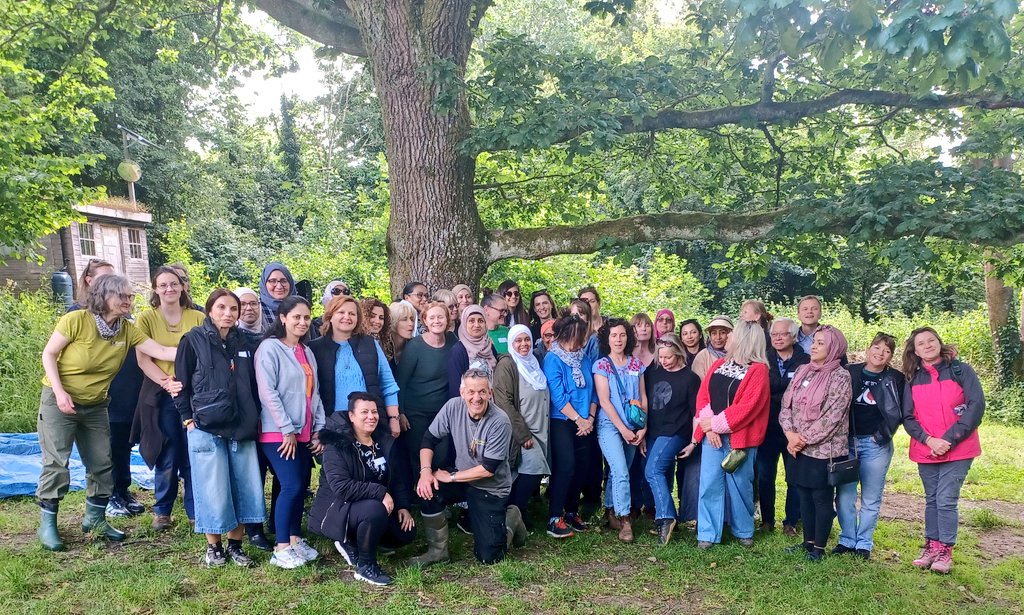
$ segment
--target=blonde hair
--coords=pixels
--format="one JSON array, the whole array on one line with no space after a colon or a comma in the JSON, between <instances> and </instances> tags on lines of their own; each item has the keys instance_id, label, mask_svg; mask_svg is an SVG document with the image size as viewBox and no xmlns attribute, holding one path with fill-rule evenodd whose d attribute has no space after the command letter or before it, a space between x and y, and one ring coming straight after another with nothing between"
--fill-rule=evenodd
<instances>
[{"instance_id":1,"label":"blonde hair","mask_svg":"<svg viewBox=\"0 0 1024 615\"><path fill-rule=\"evenodd\" d=\"M764 329L757 323L742 321L737 323L729 337L727 358L739 364L768 363L766 356L766 343Z\"/></svg>"},{"instance_id":2,"label":"blonde hair","mask_svg":"<svg viewBox=\"0 0 1024 615\"><path fill-rule=\"evenodd\" d=\"M364 326L364 315L359 302L353 297L349 295L339 295L332 298L328 303L322 318L322 323L320 332L323 337L333 333L333 326L331 321L335 313L343 306L348 303L353 303L356 308L356 326L352 333L356 335L365 333Z\"/></svg>"},{"instance_id":3,"label":"blonde hair","mask_svg":"<svg viewBox=\"0 0 1024 615\"><path fill-rule=\"evenodd\" d=\"M682 343L680 338L674 333L664 333L657 343L658 351L662 348L666 348L670 350L672 354L679 358L683 367L687 366L687 354Z\"/></svg>"}]
</instances>

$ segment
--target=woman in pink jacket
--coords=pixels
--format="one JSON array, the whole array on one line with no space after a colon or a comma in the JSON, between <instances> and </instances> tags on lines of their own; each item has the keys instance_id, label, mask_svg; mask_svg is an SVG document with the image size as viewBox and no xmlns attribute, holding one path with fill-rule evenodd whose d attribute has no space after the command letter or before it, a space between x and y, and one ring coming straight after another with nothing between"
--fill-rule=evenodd
<instances>
[{"instance_id":1,"label":"woman in pink jacket","mask_svg":"<svg viewBox=\"0 0 1024 615\"><path fill-rule=\"evenodd\" d=\"M982 453L977 429L981 422L985 404L983 391L974 369L956 359L956 349L943 343L933 328L923 327L914 330L908 338L903 355L903 370L906 377L903 406L904 427L911 437L909 456L918 466L925 493L925 544L920 557L912 562L915 566L946 574L952 569L952 550L957 538L959 494L973 460Z\"/></svg>"}]
</instances>

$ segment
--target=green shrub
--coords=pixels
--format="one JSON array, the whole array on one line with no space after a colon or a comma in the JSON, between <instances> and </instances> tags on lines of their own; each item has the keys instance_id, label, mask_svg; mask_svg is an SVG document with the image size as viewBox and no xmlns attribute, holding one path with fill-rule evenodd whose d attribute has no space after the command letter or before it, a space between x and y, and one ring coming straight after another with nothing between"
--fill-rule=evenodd
<instances>
[{"instance_id":1,"label":"green shrub","mask_svg":"<svg viewBox=\"0 0 1024 615\"><path fill-rule=\"evenodd\" d=\"M1024 382L1016 382L1009 386L994 390L987 396L986 418L1009 424L1024 425Z\"/></svg>"},{"instance_id":2,"label":"green shrub","mask_svg":"<svg viewBox=\"0 0 1024 615\"><path fill-rule=\"evenodd\" d=\"M12 287L0 287L0 330L4 331L0 339L0 432L30 432L35 430L42 378L41 353L52 331L60 310L52 301L47 291L14 293Z\"/></svg>"}]
</instances>

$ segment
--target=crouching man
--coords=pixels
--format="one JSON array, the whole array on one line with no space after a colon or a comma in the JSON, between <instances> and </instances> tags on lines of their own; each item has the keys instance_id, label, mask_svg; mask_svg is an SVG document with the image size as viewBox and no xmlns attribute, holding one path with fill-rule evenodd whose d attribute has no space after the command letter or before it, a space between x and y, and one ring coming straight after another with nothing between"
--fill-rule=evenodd
<instances>
[{"instance_id":1,"label":"crouching man","mask_svg":"<svg viewBox=\"0 0 1024 615\"><path fill-rule=\"evenodd\" d=\"M470 368L461 378L460 397L449 400L440 410L424 436L420 451L419 476L416 492L423 501L421 508L428 547L426 554L409 560L412 566L425 566L448 560L448 523L444 507L459 502L466 502L474 538L474 556L483 564L493 564L502 560L508 548L514 543L519 546L525 543L526 531L517 507L507 505L513 479L508 460L512 439L512 428L508 415L491 402L491 390L488 372ZM450 437L454 448L454 469L431 470L435 446Z\"/></svg>"}]
</instances>

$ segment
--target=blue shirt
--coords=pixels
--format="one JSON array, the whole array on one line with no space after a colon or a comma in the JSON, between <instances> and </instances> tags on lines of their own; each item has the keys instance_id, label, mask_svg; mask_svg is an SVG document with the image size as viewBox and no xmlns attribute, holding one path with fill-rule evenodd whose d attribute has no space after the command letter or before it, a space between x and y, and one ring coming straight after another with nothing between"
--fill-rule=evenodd
<instances>
[{"instance_id":1,"label":"blue shirt","mask_svg":"<svg viewBox=\"0 0 1024 615\"><path fill-rule=\"evenodd\" d=\"M351 346L347 340L339 343L336 356L335 371L335 411L348 412L348 396L352 393L358 391L366 391L366 383L361 369L353 353ZM374 344L377 352L378 374L380 389L386 406L397 406L399 387L392 373L382 349L375 339Z\"/></svg>"},{"instance_id":2,"label":"blue shirt","mask_svg":"<svg viewBox=\"0 0 1024 615\"><path fill-rule=\"evenodd\" d=\"M615 366L609 357L603 357L593 364L593 374L604 376L608 380L610 400L622 422L629 425L625 415L625 405L630 400L640 400L640 376L645 371L645 367L639 359L630 356L624 366ZM599 406L598 417L601 422L612 424L604 408ZM614 369L620 378L616 379L612 371ZM620 379L624 389L620 389L618 381Z\"/></svg>"},{"instance_id":3,"label":"blue shirt","mask_svg":"<svg viewBox=\"0 0 1024 615\"><path fill-rule=\"evenodd\" d=\"M812 333L808 335L804 335L802 328L799 328L797 335L797 343L809 356L814 335L812 331Z\"/></svg>"},{"instance_id":4,"label":"blue shirt","mask_svg":"<svg viewBox=\"0 0 1024 615\"><path fill-rule=\"evenodd\" d=\"M590 405L594 394L591 358L585 354L580 362L585 384L583 388L577 387L573 379L572 368L564 362L553 352L548 352L544 357L543 368L550 392L551 408L550 416L555 419L566 420L570 418L560 411L567 403L571 404L574 410L585 419L590 417Z\"/></svg>"}]
</instances>

